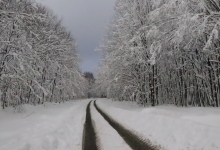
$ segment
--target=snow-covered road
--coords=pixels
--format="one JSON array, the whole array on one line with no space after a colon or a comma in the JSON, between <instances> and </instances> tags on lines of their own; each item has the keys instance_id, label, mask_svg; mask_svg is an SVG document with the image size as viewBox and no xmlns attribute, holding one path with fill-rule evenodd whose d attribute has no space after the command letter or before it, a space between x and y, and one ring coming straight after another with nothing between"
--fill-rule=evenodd
<instances>
[{"instance_id":1,"label":"snow-covered road","mask_svg":"<svg viewBox=\"0 0 220 150\"><path fill-rule=\"evenodd\" d=\"M35 106L27 105L23 106L24 112L20 113L16 113L10 108L4 110L0 110L1 113L0 118L0 150L52 150L56 149L61 150L81 150L83 146L83 135L85 119L86 118L87 106L91 100L80 100L76 101L71 101L64 103L59 104L53 103L46 103L44 107L43 105ZM96 109L94 106L94 101L93 101L89 108L91 113L90 117L95 130L95 135L96 139L94 140L98 146L98 149L102 150L131 150L130 146L124 138L126 135L122 137L103 117ZM93 141L89 139L88 141Z\"/></svg>"},{"instance_id":2,"label":"snow-covered road","mask_svg":"<svg viewBox=\"0 0 220 150\"><path fill-rule=\"evenodd\" d=\"M219 108L178 108L174 106L165 106L142 108L135 103L127 102L116 102L106 99L98 99L96 102L98 107L106 114L125 128L134 133L154 146L159 146L164 150L220 150L220 112ZM37 106L25 105L23 113L14 113L12 108L8 108L5 110L0 110L0 150L56 150L81 150L83 141L83 133L87 107L90 100L78 100L76 101L70 101L63 104L46 103L45 106L41 105ZM97 143L100 150L129 150L133 149L124 136L99 112L92 102L90 106L91 118L97 139Z\"/></svg>"},{"instance_id":3,"label":"snow-covered road","mask_svg":"<svg viewBox=\"0 0 220 150\"><path fill-rule=\"evenodd\" d=\"M86 118L84 131L83 142L83 150L157 150L154 148L145 141L143 140L134 133L126 129L122 125L106 114L100 109L96 103L96 101L91 101L88 105L87 109L86 110Z\"/></svg>"}]
</instances>

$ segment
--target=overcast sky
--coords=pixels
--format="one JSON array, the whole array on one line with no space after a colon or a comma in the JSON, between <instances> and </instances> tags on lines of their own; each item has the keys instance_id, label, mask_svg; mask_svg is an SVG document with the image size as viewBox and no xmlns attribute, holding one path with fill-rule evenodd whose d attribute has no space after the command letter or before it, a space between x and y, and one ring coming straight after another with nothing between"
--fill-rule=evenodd
<instances>
[{"instance_id":1,"label":"overcast sky","mask_svg":"<svg viewBox=\"0 0 220 150\"><path fill-rule=\"evenodd\" d=\"M39 2L47 6L57 15L63 18L63 23L71 32L73 36L76 40L78 44L78 51L82 59L81 68L83 72L87 71L94 72L100 61L101 57L100 52L94 51L101 41L106 33L106 29L107 25L111 19L114 14L114 9L113 11L115 0L36 0Z\"/></svg>"}]
</instances>

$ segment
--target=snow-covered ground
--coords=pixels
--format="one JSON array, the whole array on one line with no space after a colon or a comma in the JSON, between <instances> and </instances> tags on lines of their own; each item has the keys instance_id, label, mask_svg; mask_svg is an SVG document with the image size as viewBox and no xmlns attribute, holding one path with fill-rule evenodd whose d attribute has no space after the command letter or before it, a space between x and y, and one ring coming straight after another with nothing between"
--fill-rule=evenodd
<instances>
[{"instance_id":1,"label":"snow-covered ground","mask_svg":"<svg viewBox=\"0 0 220 150\"><path fill-rule=\"evenodd\" d=\"M82 143L82 138L83 126L85 119L86 107L89 101L87 100L79 100L75 101L71 101L64 103L59 104L51 103L46 103L45 106L41 105L35 106L27 105L23 105L25 112L21 113L14 113L13 109L11 108L4 110L0 110L0 150L45 150L43 149L52 150L56 149L61 150L80 150Z\"/></svg>"},{"instance_id":2,"label":"snow-covered ground","mask_svg":"<svg viewBox=\"0 0 220 150\"><path fill-rule=\"evenodd\" d=\"M136 105L136 103L128 102L114 102L110 100L101 99L96 102L102 109L118 121L125 125L125 126L138 132L142 136L149 140L156 145L160 145L163 149L170 150L220 150L220 108L180 108L173 106L160 106L152 108L144 108Z\"/></svg>"},{"instance_id":3,"label":"snow-covered ground","mask_svg":"<svg viewBox=\"0 0 220 150\"><path fill-rule=\"evenodd\" d=\"M159 145L166 150L220 150L220 108L180 108L173 106L163 106L144 108L139 106L135 103L129 102L115 102L105 99L98 99L97 102L98 106L103 110L125 126L136 132L141 136L151 141L155 145ZM0 150L52 150L56 149L61 150L81 150L82 144L83 125L85 121L86 108L88 103L91 100L78 100L59 104L51 103L46 103L45 106L41 105L37 106L25 105L23 113L14 113L12 108L8 108L5 110L0 110ZM97 112L92 103L91 108L91 113L101 148L107 150L127 150L131 149L127 145L114 129L107 123L101 115Z\"/></svg>"}]
</instances>

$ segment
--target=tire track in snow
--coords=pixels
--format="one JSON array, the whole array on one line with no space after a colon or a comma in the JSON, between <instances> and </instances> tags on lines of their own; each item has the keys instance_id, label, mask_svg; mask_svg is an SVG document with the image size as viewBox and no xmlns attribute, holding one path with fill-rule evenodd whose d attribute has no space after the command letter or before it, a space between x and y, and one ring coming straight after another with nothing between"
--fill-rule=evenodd
<instances>
[{"instance_id":1,"label":"tire track in snow","mask_svg":"<svg viewBox=\"0 0 220 150\"><path fill-rule=\"evenodd\" d=\"M93 126L95 130L97 137L97 145L98 145L100 150L132 150L130 147L118 133L103 117L96 109L91 102L90 111L91 109L91 114L93 122Z\"/></svg>"},{"instance_id":2,"label":"tire track in snow","mask_svg":"<svg viewBox=\"0 0 220 150\"><path fill-rule=\"evenodd\" d=\"M122 125L116 121L107 114L105 113L97 106L96 102L95 100L94 105L96 109L104 118L118 133L125 141L133 150L156 150L158 149L146 142L146 141L139 137L139 136L128 129L127 129Z\"/></svg>"},{"instance_id":3,"label":"tire track in snow","mask_svg":"<svg viewBox=\"0 0 220 150\"><path fill-rule=\"evenodd\" d=\"M99 150L98 145L97 147L96 134L94 128L92 124L91 114L90 107L92 101L91 100L87 106L86 113L86 120L84 126L83 137L82 150Z\"/></svg>"}]
</instances>

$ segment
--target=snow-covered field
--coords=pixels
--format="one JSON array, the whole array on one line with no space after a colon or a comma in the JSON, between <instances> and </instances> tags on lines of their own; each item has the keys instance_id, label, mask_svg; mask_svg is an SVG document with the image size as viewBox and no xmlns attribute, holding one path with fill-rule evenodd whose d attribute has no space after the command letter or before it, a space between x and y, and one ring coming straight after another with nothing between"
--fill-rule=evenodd
<instances>
[{"instance_id":1,"label":"snow-covered field","mask_svg":"<svg viewBox=\"0 0 220 150\"><path fill-rule=\"evenodd\" d=\"M108 100L103 99L97 101L97 104L106 112L118 121L125 125L125 126L138 132L142 136L150 140L153 144L158 145L162 147L167 150L220 150L220 108L180 108L173 106L162 106L151 108L142 108L131 102L115 102Z\"/></svg>"},{"instance_id":2,"label":"snow-covered field","mask_svg":"<svg viewBox=\"0 0 220 150\"><path fill-rule=\"evenodd\" d=\"M80 150L82 143L82 136L84 120L85 119L86 107L89 101L87 100L79 100L75 101L71 101L64 103L59 104L51 103L46 103L45 106L41 105L38 106L24 105L25 112L21 113L14 113L12 108L4 110L0 110L0 150L45 150L43 149L52 150L56 149L61 150Z\"/></svg>"}]
</instances>

